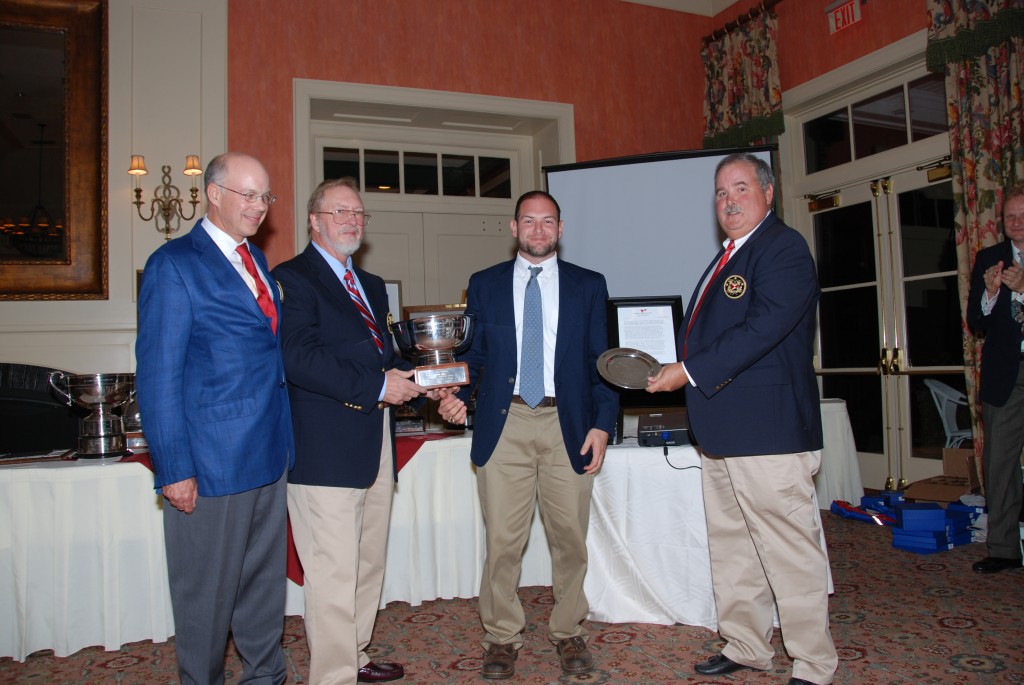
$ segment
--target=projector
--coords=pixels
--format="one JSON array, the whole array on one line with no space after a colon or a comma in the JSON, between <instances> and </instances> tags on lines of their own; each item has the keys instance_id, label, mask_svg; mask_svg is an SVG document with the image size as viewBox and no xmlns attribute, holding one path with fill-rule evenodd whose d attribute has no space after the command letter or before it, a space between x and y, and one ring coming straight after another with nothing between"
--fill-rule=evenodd
<instances>
[{"instance_id":1,"label":"projector","mask_svg":"<svg viewBox=\"0 0 1024 685\"><path fill-rule=\"evenodd\" d=\"M688 415L686 409L682 409L671 412L646 414L638 416L638 445L643 446L669 446L694 444L689 429Z\"/></svg>"}]
</instances>

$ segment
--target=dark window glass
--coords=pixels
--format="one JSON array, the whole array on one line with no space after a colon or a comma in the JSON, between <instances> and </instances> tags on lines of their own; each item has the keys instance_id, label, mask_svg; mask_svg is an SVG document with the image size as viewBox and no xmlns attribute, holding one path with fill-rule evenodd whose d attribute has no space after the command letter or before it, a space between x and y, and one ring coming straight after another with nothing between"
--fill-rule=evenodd
<instances>
[{"instance_id":1,"label":"dark window glass","mask_svg":"<svg viewBox=\"0 0 1024 685\"><path fill-rule=\"evenodd\" d=\"M908 83L908 94L910 105L912 141L916 141L939 134L946 134L948 130L947 117L947 107L944 75L940 73L933 73Z\"/></svg>"},{"instance_id":2,"label":"dark window glass","mask_svg":"<svg viewBox=\"0 0 1024 685\"><path fill-rule=\"evenodd\" d=\"M932 377L910 376L911 443L914 457L942 459L942 449L948 444L966 448L973 446L972 436L967 435L971 429L971 419L965 394L966 383L962 372Z\"/></svg>"},{"instance_id":3,"label":"dark window glass","mask_svg":"<svg viewBox=\"0 0 1024 685\"><path fill-rule=\"evenodd\" d=\"M506 158L479 157L480 197L509 199L512 197L511 184L511 169L510 160Z\"/></svg>"},{"instance_id":4,"label":"dark window glass","mask_svg":"<svg viewBox=\"0 0 1024 685\"><path fill-rule=\"evenodd\" d=\"M906 304L907 346L910 351L910 362L915 366L946 366L963 364L963 343L959 295L956 275L949 275L906 282L904 287Z\"/></svg>"},{"instance_id":5,"label":"dark window glass","mask_svg":"<svg viewBox=\"0 0 1024 685\"><path fill-rule=\"evenodd\" d=\"M476 197L475 165L474 157L465 155L453 155L443 154L442 159L443 185L443 196L465 196Z\"/></svg>"},{"instance_id":6,"label":"dark window glass","mask_svg":"<svg viewBox=\"0 0 1024 685\"><path fill-rule=\"evenodd\" d=\"M956 247L953 221L954 211L951 180L898 194L898 204L901 227L901 241L904 276L915 276L956 270Z\"/></svg>"},{"instance_id":7,"label":"dark window glass","mask_svg":"<svg viewBox=\"0 0 1024 685\"><path fill-rule=\"evenodd\" d=\"M438 195L438 157L436 153L405 152L404 156L405 194L432 195Z\"/></svg>"},{"instance_id":8,"label":"dark window glass","mask_svg":"<svg viewBox=\"0 0 1024 685\"><path fill-rule=\"evenodd\" d=\"M806 123L803 127L806 173L812 173L851 161L849 130L847 110L844 108Z\"/></svg>"},{"instance_id":9,"label":"dark window glass","mask_svg":"<svg viewBox=\"0 0 1024 685\"><path fill-rule=\"evenodd\" d=\"M324 179L336 179L346 177L351 177L359 181L360 177L359 168L359 150L355 149L331 148L324 148Z\"/></svg>"},{"instance_id":10,"label":"dark window glass","mask_svg":"<svg viewBox=\"0 0 1024 685\"><path fill-rule=\"evenodd\" d=\"M821 368L860 368L876 366L880 352L876 288L872 285L856 288L822 293L819 311L820 338L822 353Z\"/></svg>"},{"instance_id":11,"label":"dark window glass","mask_svg":"<svg viewBox=\"0 0 1024 685\"><path fill-rule=\"evenodd\" d=\"M898 87L853 105L852 109L855 156L859 159L907 144L906 117L906 108L902 87Z\"/></svg>"},{"instance_id":12,"label":"dark window glass","mask_svg":"<svg viewBox=\"0 0 1024 685\"><path fill-rule=\"evenodd\" d=\"M365 192L400 193L399 156L398 151L384 151L366 150L364 160L366 175Z\"/></svg>"},{"instance_id":13,"label":"dark window glass","mask_svg":"<svg viewBox=\"0 0 1024 685\"><path fill-rule=\"evenodd\" d=\"M882 380L880 376L840 375L835 376L824 376L822 380L823 397L845 399L857 449L862 452L883 453Z\"/></svg>"},{"instance_id":14,"label":"dark window glass","mask_svg":"<svg viewBox=\"0 0 1024 685\"><path fill-rule=\"evenodd\" d=\"M823 288L874 281L876 277L874 249L874 228L870 203L859 203L854 205L816 214L814 218L814 232L817 264L820 284Z\"/></svg>"}]
</instances>

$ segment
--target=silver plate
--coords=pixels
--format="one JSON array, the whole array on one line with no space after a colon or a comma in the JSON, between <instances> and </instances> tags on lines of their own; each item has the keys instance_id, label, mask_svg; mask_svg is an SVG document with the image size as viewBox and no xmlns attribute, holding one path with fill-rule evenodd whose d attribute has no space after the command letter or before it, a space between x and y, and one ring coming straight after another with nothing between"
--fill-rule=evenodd
<instances>
[{"instance_id":1,"label":"silver plate","mask_svg":"<svg viewBox=\"0 0 1024 685\"><path fill-rule=\"evenodd\" d=\"M597 361L597 366L599 374L610 383L626 389L647 389L647 377L656 375L661 369L660 363L650 355L640 350L631 348L614 348L608 350L601 355Z\"/></svg>"}]
</instances>

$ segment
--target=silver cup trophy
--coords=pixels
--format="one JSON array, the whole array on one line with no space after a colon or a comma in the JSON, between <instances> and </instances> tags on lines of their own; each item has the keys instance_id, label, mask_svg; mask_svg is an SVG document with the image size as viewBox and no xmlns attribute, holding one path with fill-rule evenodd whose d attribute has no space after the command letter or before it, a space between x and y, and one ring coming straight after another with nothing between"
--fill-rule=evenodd
<instances>
[{"instance_id":1,"label":"silver cup trophy","mask_svg":"<svg viewBox=\"0 0 1024 685\"><path fill-rule=\"evenodd\" d=\"M400 351L408 357L415 358L416 367L414 381L426 388L469 384L469 371L467 363L455 361L455 355L468 349L472 341L474 318L468 314L443 314L417 318L391 323L390 327Z\"/></svg>"},{"instance_id":2,"label":"silver cup trophy","mask_svg":"<svg viewBox=\"0 0 1024 685\"><path fill-rule=\"evenodd\" d=\"M77 457L88 458L122 457L130 453L126 448L124 428L121 416L113 411L126 403L134 396L135 384L134 373L82 374L65 374L59 370L50 374L49 381L53 389L66 400L68 406L75 404L92 412L83 420L78 441Z\"/></svg>"}]
</instances>

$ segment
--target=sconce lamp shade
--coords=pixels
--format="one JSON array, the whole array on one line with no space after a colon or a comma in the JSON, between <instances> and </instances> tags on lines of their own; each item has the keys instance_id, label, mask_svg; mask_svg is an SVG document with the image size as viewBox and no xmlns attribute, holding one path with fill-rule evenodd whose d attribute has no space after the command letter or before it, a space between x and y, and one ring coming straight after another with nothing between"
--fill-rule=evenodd
<instances>
[{"instance_id":1,"label":"sconce lamp shade","mask_svg":"<svg viewBox=\"0 0 1024 685\"><path fill-rule=\"evenodd\" d=\"M185 175L193 176L202 174L203 171L199 164L199 157L196 155L187 155L186 161L186 165L183 171Z\"/></svg>"},{"instance_id":2,"label":"sconce lamp shade","mask_svg":"<svg viewBox=\"0 0 1024 685\"><path fill-rule=\"evenodd\" d=\"M131 164L128 173L135 176L146 175L148 171L145 165L144 156L142 155L131 155Z\"/></svg>"}]
</instances>

